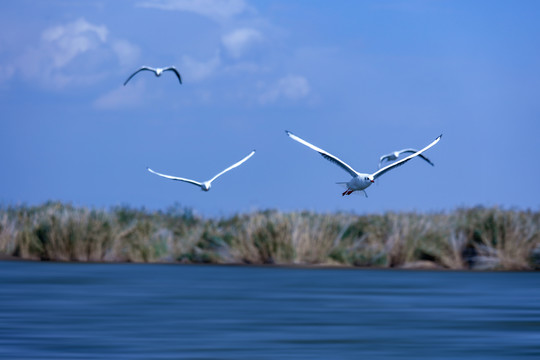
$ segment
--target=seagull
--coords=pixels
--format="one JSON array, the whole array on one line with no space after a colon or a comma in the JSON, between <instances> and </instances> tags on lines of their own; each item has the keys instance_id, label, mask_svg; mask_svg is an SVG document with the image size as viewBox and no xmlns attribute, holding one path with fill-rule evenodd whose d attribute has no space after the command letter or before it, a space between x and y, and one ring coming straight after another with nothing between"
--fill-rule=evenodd
<instances>
[{"instance_id":1,"label":"seagull","mask_svg":"<svg viewBox=\"0 0 540 360\"><path fill-rule=\"evenodd\" d=\"M380 169L382 165L382 164L384 160L390 161L397 160L397 159L401 154L406 153L415 153L419 151L415 149L402 149L404 150L395 151L391 153L384 155L380 157L379 166ZM421 154L418 154L418 156L433 166L435 166L434 165L428 158Z\"/></svg>"},{"instance_id":2,"label":"seagull","mask_svg":"<svg viewBox=\"0 0 540 360\"><path fill-rule=\"evenodd\" d=\"M182 81L181 76L177 69L173 66L171 66L164 68L153 68L146 66L142 66L136 71L132 74L129 77L124 83L124 86L128 83L131 78L141 71L145 70L154 72L157 77L161 76L161 74L165 71L173 71L176 75L177 76L180 83L182 85Z\"/></svg>"},{"instance_id":3,"label":"seagull","mask_svg":"<svg viewBox=\"0 0 540 360\"><path fill-rule=\"evenodd\" d=\"M209 191L211 187L211 183L217 178L232 169L239 166L255 154L255 149L252 152L241 160L222 171L209 180L208 181L200 182L184 178L167 175L159 173L147 167L148 171L157 175L163 177L173 180L181 181L193 184L200 187L204 191Z\"/></svg>"},{"instance_id":4,"label":"seagull","mask_svg":"<svg viewBox=\"0 0 540 360\"><path fill-rule=\"evenodd\" d=\"M402 165L413 158L419 155L433 146L438 143L442 136L442 134L439 136L431 143L422 149L406 157L401 160L391 164L371 174L364 173L360 173L355 170L349 165L337 157L300 138L289 131L286 131L287 135L294 140L316 151L326 159L336 164L349 173L353 178L347 182L341 182L338 184L346 184L347 190L341 194L342 196L351 194L355 191L363 191L365 196L367 197L365 190L368 187L379 177L394 168Z\"/></svg>"}]
</instances>

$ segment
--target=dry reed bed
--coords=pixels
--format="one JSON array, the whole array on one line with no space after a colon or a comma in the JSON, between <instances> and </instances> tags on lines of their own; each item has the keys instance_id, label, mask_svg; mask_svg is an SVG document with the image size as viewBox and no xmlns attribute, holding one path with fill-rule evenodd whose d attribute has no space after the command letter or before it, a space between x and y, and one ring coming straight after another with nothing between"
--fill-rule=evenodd
<instances>
[{"instance_id":1,"label":"dry reed bed","mask_svg":"<svg viewBox=\"0 0 540 360\"><path fill-rule=\"evenodd\" d=\"M429 267L455 269L485 269L518 270L540 269L540 212L477 207L444 213L421 214L412 212L397 213L391 212L376 215L322 214L307 212L284 213L277 211L264 211L218 219L207 219L194 215L192 211L175 206L164 212L152 212L124 207L118 207L107 210L88 209L55 202L37 206L0 207L0 253L25 259L69 261L172 262L274 264L320 264L377 267Z\"/></svg>"}]
</instances>

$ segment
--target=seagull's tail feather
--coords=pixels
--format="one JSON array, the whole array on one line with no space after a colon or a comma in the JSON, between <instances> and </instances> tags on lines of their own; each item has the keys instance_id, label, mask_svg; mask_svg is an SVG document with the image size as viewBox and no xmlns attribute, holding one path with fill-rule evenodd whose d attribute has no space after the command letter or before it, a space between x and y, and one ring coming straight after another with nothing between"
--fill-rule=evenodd
<instances>
[{"instance_id":1,"label":"seagull's tail feather","mask_svg":"<svg viewBox=\"0 0 540 360\"><path fill-rule=\"evenodd\" d=\"M345 189L348 189L349 188L347 184L349 183L347 182L336 182L336 184Z\"/></svg>"}]
</instances>

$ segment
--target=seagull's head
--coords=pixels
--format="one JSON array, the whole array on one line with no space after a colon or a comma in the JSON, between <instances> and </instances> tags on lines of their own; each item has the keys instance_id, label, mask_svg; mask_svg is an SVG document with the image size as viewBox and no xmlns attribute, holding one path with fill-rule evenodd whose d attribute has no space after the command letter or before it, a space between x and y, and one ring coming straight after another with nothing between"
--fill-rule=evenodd
<instances>
[{"instance_id":1,"label":"seagull's head","mask_svg":"<svg viewBox=\"0 0 540 360\"><path fill-rule=\"evenodd\" d=\"M163 70L162 68L157 68L155 72L156 76L160 76L162 74Z\"/></svg>"},{"instance_id":2,"label":"seagull's head","mask_svg":"<svg viewBox=\"0 0 540 360\"><path fill-rule=\"evenodd\" d=\"M209 191L211 187L211 183L209 182L203 182L201 185L201 189L204 191Z\"/></svg>"},{"instance_id":3,"label":"seagull's head","mask_svg":"<svg viewBox=\"0 0 540 360\"><path fill-rule=\"evenodd\" d=\"M372 183L374 183L374 179L372 175L368 175L363 179Z\"/></svg>"}]
</instances>

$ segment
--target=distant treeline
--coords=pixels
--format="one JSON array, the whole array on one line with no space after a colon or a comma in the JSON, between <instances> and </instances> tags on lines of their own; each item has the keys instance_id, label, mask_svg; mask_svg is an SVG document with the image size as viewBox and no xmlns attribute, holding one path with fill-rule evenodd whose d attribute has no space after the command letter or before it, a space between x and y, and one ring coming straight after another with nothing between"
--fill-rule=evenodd
<instances>
[{"instance_id":1,"label":"distant treeline","mask_svg":"<svg viewBox=\"0 0 540 360\"><path fill-rule=\"evenodd\" d=\"M333 265L386 268L391 267L426 267L430 268L520 270L540 269L540 212L477 207L437 213L389 212L383 214L359 215L343 213L325 214L302 212L261 211L222 218L205 218L195 215L191 210L176 206L164 211L150 211L125 207L117 207L107 210L91 209L53 202L37 206L0 206L0 255L25 259L63 261L132 262L175 262L198 263Z\"/></svg>"}]
</instances>

